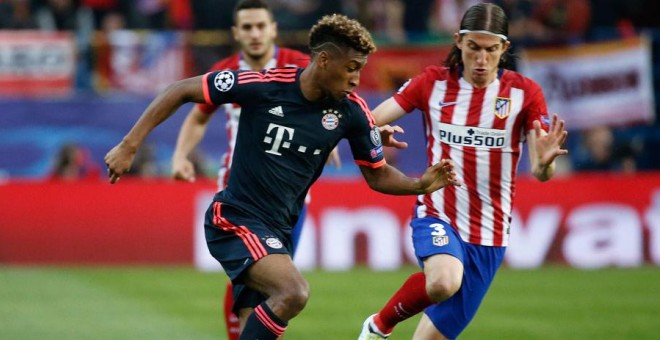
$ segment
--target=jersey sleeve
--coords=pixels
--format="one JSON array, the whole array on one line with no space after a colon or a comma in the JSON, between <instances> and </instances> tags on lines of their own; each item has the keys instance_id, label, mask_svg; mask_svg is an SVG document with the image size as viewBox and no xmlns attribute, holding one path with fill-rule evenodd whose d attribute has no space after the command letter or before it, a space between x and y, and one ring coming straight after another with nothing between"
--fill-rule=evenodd
<instances>
[{"instance_id":1,"label":"jersey sleeve","mask_svg":"<svg viewBox=\"0 0 660 340\"><path fill-rule=\"evenodd\" d=\"M425 92L428 77L426 71L405 82L393 97L398 104L407 112L410 112L416 108L422 108L423 97Z\"/></svg>"},{"instance_id":2,"label":"jersey sleeve","mask_svg":"<svg viewBox=\"0 0 660 340\"><path fill-rule=\"evenodd\" d=\"M550 120L545 99L541 87L530 79L528 79L529 84L528 87L530 95L526 101L525 111L526 115L524 127L525 131L524 130L525 135L534 129L533 122L536 120L540 121L542 129L547 132L549 130Z\"/></svg>"},{"instance_id":3,"label":"jersey sleeve","mask_svg":"<svg viewBox=\"0 0 660 340\"><path fill-rule=\"evenodd\" d=\"M372 168L377 168L386 164L383 152L383 147L380 136L380 132L370 111L365 101L353 92L348 98L350 103L349 107L351 111L350 115L352 119L351 128L347 137L356 165L365 166Z\"/></svg>"},{"instance_id":4,"label":"jersey sleeve","mask_svg":"<svg viewBox=\"0 0 660 340\"><path fill-rule=\"evenodd\" d=\"M240 59L238 54L234 54L215 63L208 71L209 72L219 71L226 70L239 70L238 64ZM197 104L197 108L202 112L207 114L211 114L215 112L220 106L213 104L201 103Z\"/></svg>"},{"instance_id":5,"label":"jersey sleeve","mask_svg":"<svg viewBox=\"0 0 660 340\"><path fill-rule=\"evenodd\" d=\"M260 91L256 88L259 84L244 80L251 74L261 74L258 72L224 70L206 73L203 77L203 90L206 105L219 105L227 103L236 103L242 106L247 103L254 102L255 96Z\"/></svg>"}]
</instances>

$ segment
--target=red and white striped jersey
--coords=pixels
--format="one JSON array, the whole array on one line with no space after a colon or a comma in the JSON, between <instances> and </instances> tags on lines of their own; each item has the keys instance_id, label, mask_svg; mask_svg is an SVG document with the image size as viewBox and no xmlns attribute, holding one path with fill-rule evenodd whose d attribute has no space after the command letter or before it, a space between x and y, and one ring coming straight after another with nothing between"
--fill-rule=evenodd
<instances>
[{"instance_id":1,"label":"red and white striped jersey","mask_svg":"<svg viewBox=\"0 0 660 340\"><path fill-rule=\"evenodd\" d=\"M229 176L229 170L231 166L233 153L235 146L241 108L235 104L224 104L223 106L226 116L226 130L228 143L227 150L223 155L218 173L218 190L222 190L226 187ZM274 56L266 65L263 69L268 69L276 67L306 67L310 62L310 57L306 54L292 49L276 47ZM239 52L217 62L209 70L208 72L224 70L251 70L251 67L243 60L242 53ZM218 106L207 104L198 104L198 108L203 112L210 114L216 111Z\"/></svg>"},{"instance_id":2,"label":"red and white striped jersey","mask_svg":"<svg viewBox=\"0 0 660 340\"><path fill-rule=\"evenodd\" d=\"M453 160L459 180L464 184L460 187L451 186L429 194L418 196L416 211L418 217L432 216L447 221L458 230L463 240L470 243L488 246L506 246L508 241L517 168L526 134L533 129L533 120L539 120L547 131L549 121L544 97L541 88L532 80L512 71L500 69L497 79L485 88L475 88L461 76L461 68L453 71L446 67L430 66L403 86L393 98L407 113L416 108L422 111L427 142L426 149L429 166L447 158Z\"/></svg>"}]
</instances>

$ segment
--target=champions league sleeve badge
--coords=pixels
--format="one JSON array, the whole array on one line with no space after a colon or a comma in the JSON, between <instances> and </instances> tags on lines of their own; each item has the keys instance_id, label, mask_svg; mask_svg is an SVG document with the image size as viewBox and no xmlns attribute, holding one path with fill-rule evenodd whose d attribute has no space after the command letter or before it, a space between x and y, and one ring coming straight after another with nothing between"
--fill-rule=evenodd
<instances>
[{"instance_id":1,"label":"champions league sleeve badge","mask_svg":"<svg viewBox=\"0 0 660 340\"><path fill-rule=\"evenodd\" d=\"M234 83L234 75L232 72L228 71L223 71L215 75L214 82L215 88L222 92L226 92L230 90L232 87Z\"/></svg>"},{"instance_id":2,"label":"champions league sleeve badge","mask_svg":"<svg viewBox=\"0 0 660 340\"><path fill-rule=\"evenodd\" d=\"M333 130L337 128L339 124L339 119L341 115L337 110L333 109L325 109L324 111L323 109L322 125L325 129L329 130Z\"/></svg>"},{"instance_id":3,"label":"champions league sleeve badge","mask_svg":"<svg viewBox=\"0 0 660 340\"><path fill-rule=\"evenodd\" d=\"M382 144L381 139L380 131L378 127L375 126L371 131L370 134L370 138L373 145L377 146L381 144Z\"/></svg>"}]
</instances>

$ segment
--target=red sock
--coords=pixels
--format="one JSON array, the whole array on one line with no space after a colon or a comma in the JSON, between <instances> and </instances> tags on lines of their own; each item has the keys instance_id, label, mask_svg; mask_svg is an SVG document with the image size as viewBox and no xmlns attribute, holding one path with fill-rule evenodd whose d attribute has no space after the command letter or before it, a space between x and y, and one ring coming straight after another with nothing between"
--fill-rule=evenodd
<instances>
[{"instance_id":1,"label":"red sock","mask_svg":"<svg viewBox=\"0 0 660 340\"><path fill-rule=\"evenodd\" d=\"M427 294L425 286L425 277L423 272L412 274L374 318L375 325L384 333L390 333L397 324L417 314L434 303Z\"/></svg>"},{"instance_id":2,"label":"red sock","mask_svg":"<svg viewBox=\"0 0 660 340\"><path fill-rule=\"evenodd\" d=\"M226 289L224 303L224 315L226 327L228 338L228 340L238 340L239 336L240 326L238 317L234 314L232 310L234 302L233 298L232 289L232 284L228 281Z\"/></svg>"}]
</instances>

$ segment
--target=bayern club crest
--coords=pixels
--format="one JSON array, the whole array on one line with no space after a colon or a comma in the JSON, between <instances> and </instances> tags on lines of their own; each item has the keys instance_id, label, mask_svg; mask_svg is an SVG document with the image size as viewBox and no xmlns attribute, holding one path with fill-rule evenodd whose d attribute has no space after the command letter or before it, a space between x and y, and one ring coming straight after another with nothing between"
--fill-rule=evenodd
<instances>
[{"instance_id":1,"label":"bayern club crest","mask_svg":"<svg viewBox=\"0 0 660 340\"><path fill-rule=\"evenodd\" d=\"M339 124L339 119L341 116L337 110L331 109L330 109L323 110L322 126L326 129L329 130L333 130L337 128Z\"/></svg>"},{"instance_id":2,"label":"bayern club crest","mask_svg":"<svg viewBox=\"0 0 660 340\"><path fill-rule=\"evenodd\" d=\"M222 71L215 76L214 81L215 88L222 92L226 92L230 90L232 87L234 83L234 75L232 72L228 71Z\"/></svg>"},{"instance_id":3,"label":"bayern club crest","mask_svg":"<svg viewBox=\"0 0 660 340\"><path fill-rule=\"evenodd\" d=\"M269 237L271 238L266 239L266 243L270 248L277 249L281 249L283 246L282 242L278 239L273 237Z\"/></svg>"}]
</instances>

